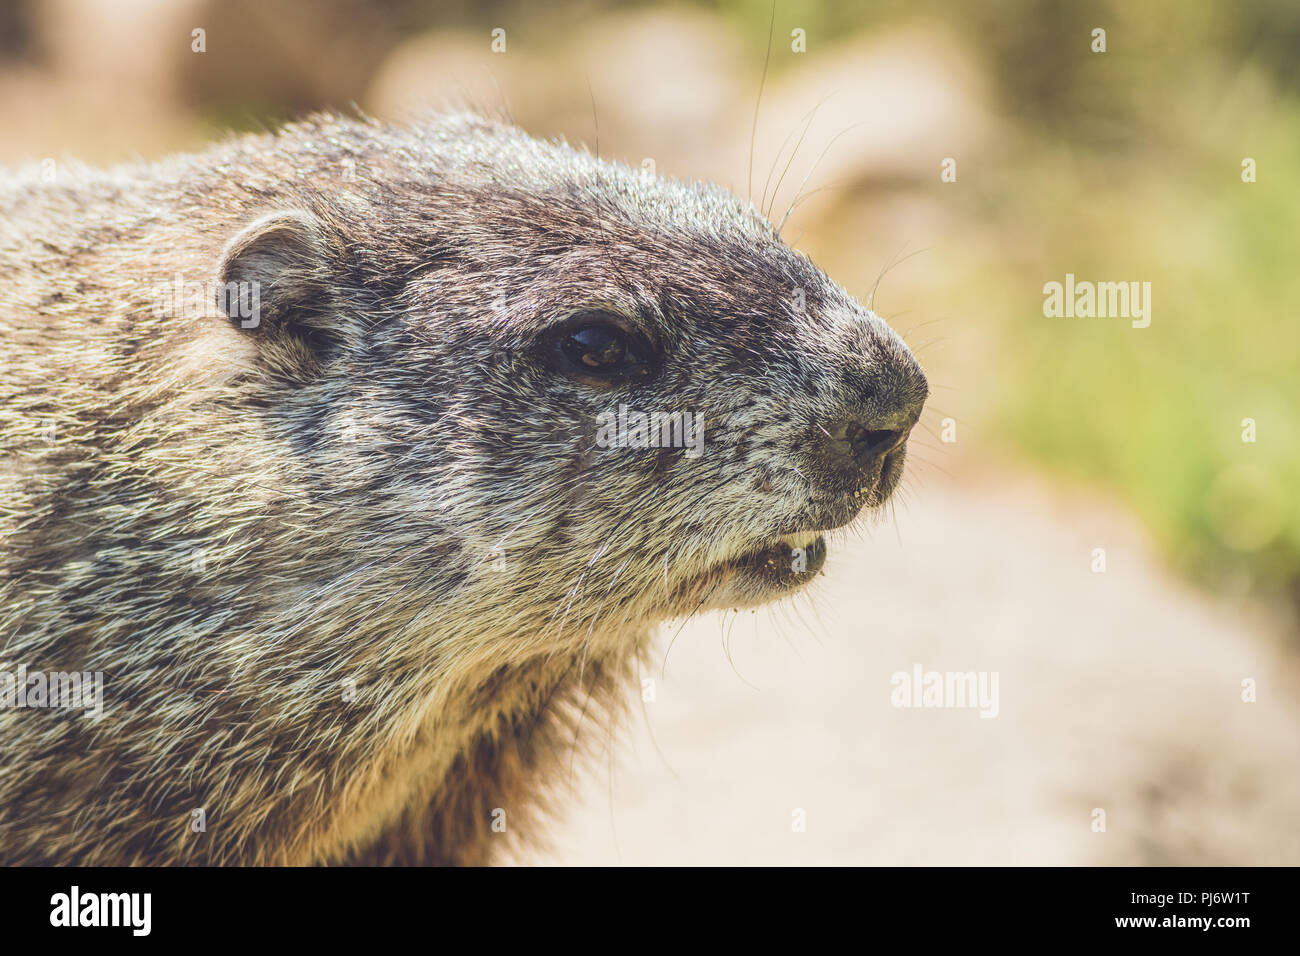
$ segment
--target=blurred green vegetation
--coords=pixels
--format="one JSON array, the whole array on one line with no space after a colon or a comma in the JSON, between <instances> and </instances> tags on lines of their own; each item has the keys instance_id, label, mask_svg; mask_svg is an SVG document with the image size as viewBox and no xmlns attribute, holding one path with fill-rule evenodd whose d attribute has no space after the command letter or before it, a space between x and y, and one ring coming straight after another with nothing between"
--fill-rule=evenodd
<instances>
[{"instance_id":1,"label":"blurred green vegetation","mask_svg":"<svg viewBox=\"0 0 1300 956\"><path fill-rule=\"evenodd\" d=\"M1295 416L1300 406L1300 330L1291 306L1300 294L1295 228L1300 219L1300 114L1282 107L1248 147L1229 134L1204 154L1162 155L1116 169L1103 157L1039 166L1022 194L1010 195L1004 213L1043 241L1043 259L1054 268L990 276L988 295L1015 310L1001 338L1015 387L1003 394L1000 415L1010 437L1030 455L1124 496L1150 524L1180 567L1211 580L1266 593L1293 588L1300 579L1300 433ZM1152 324L1135 330L1123 319L1044 318L1040 280L1062 280L1066 271L1095 280L1139 280L1152 282ZM1242 155L1253 156L1265 172L1255 185L1240 181ZM1256 442L1243 442L1243 419L1256 421ZM1050 218L1037 207L1045 196L1057 197Z\"/></svg>"},{"instance_id":2,"label":"blurred green vegetation","mask_svg":"<svg viewBox=\"0 0 1300 956\"><path fill-rule=\"evenodd\" d=\"M1056 43L1028 44L1042 24L1023 3L1001 6L1025 9L1024 27L980 30L969 35L990 37L1018 139L978 211L1039 253L1027 261L984 272L985 287L966 291L1008 311L999 325L1001 347L1015 386L1001 390L999 423L1017 448L1045 463L1121 495L1146 519L1178 566L1212 584L1264 594L1300 593L1300 328L1294 306L1300 299L1300 106L1296 67L1300 46L1300 4L1214 4L1070 5L1075 38L1097 24L1108 28L1109 51L1103 55L1058 52ZM1135 330L1123 319L1046 318L1042 312L1042 282L1063 280L1068 271L1080 279L1150 281L1152 288L1152 326ZM1243 158L1256 160L1258 182L1242 182ZM1256 442L1241 440L1247 417L1257 422Z\"/></svg>"}]
</instances>

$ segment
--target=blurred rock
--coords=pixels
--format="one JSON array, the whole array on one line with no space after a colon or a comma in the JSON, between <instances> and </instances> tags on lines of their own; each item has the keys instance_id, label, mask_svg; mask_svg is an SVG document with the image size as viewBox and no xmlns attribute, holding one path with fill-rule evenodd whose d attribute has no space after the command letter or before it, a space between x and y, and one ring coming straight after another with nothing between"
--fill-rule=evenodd
<instances>
[{"instance_id":1,"label":"blurred rock","mask_svg":"<svg viewBox=\"0 0 1300 956\"><path fill-rule=\"evenodd\" d=\"M66 144L76 143L76 157L93 161L114 161L156 154L178 144L174 125L188 125L175 100L177 56L190 50L190 25L197 0L53 0L36 6L29 22L29 42L40 55L9 66L0 74L0 112L6 119L0 161L13 163L48 156L59 158L70 154Z\"/></svg>"},{"instance_id":2,"label":"blurred rock","mask_svg":"<svg viewBox=\"0 0 1300 956\"><path fill-rule=\"evenodd\" d=\"M511 118L535 133L539 123L544 122L557 85L554 73L516 37L506 34L506 53L493 54L490 31L474 33L462 29L424 33L402 43L385 60L370 83L364 98L364 108L378 117L399 122L409 121L429 111L468 109L501 119Z\"/></svg>"},{"instance_id":3,"label":"blurred rock","mask_svg":"<svg viewBox=\"0 0 1300 956\"><path fill-rule=\"evenodd\" d=\"M492 53L490 32L439 31L408 40L387 60L366 95L367 108L383 117L404 118L431 108L477 108L493 116L508 116L537 136L560 136L595 150L598 137L601 155L639 165L648 157L662 173L714 169L726 139L717 119L731 114L744 90L743 47L717 16L683 7L611 14L592 20L576 32L538 34L508 28L505 53Z\"/></svg>"},{"instance_id":4,"label":"blurred rock","mask_svg":"<svg viewBox=\"0 0 1300 956\"><path fill-rule=\"evenodd\" d=\"M180 94L191 107L238 121L288 119L317 109L347 110L357 101L373 74L401 38L395 3L358 0L320 0L309 4L288 0L202 0L191 15L192 25L207 30L207 52L184 60L180 74Z\"/></svg>"},{"instance_id":5,"label":"blurred rock","mask_svg":"<svg viewBox=\"0 0 1300 956\"><path fill-rule=\"evenodd\" d=\"M754 199L760 201L770 168L775 168L768 200L776 222L799 194L808 197L800 208L811 221L858 189L875 184L891 188L940 183L940 162L949 157L956 159L959 182L964 164L974 171L993 138L995 125L982 81L963 46L943 30L926 25L885 33L870 34L833 44L811 37L807 54L794 54L775 46L773 56L795 61L773 79L764 95L754 150ZM751 120L734 116L729 132L733 168L746 159ZM776 196L776 183L805 125L809 130Z\"/></svg>"}]
</instances>

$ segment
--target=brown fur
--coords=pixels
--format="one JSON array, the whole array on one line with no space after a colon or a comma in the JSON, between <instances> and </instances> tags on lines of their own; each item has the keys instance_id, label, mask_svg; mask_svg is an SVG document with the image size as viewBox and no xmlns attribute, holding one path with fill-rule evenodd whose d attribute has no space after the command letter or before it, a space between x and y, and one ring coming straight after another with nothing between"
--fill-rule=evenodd
<instances>
[{"instance_id":1,"label":"brown fur","mask_svg":"<svg viewBox=\"0 0 1300 956\"><path fill-rule=\"evenodd\" d=\"M619 710L655 624L668 617L777 596L731 560L796 531L837 527L889 494L903 458L891 455L872 498L809 451L821 425L852 407L908 429L925 397L925 378L895 334L782 242L753 208L715 187L659 179L469 116L449 116L407 130L329 117L227 142L201 154L103 172L65 167L51 184L32 171L0 176L0 389L0 669L105 671L106 714L98 721L55 710L0 710L0 860L11 863L484 863L503 842L535 832L529 813L569 764L579 725L601 725ZM603 394L554 374L540 345L565 313L596 306L631 316L670 356L654 382ZM702 411L708 435L704 456L593 447L596 415L618 404ZM262 287L261 323L248 329L208 300L200 317L154 304L177 275L188 281L255 281ZM205 808L206 832L190 829L194 809ZM506 834L491 829L495 809L506 811Z\"/></svg>"}]
</instances>

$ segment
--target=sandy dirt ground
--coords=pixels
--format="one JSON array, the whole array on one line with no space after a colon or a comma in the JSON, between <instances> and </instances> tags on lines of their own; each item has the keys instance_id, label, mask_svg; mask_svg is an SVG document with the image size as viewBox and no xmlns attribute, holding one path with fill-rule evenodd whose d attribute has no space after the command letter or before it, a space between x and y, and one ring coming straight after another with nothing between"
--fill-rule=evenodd
<instances>
[{"instance_id":1,"label":"sandy dirt ground","mask_svg":"<svg viewBox=\"0 0 1300 956\"><path fill-rule=\"evenodd\" d=\"M833 544L825 574L809 593L782 607L706 617L664 630L659 639L652 694L607 747L605 728L594 728L596 759L576 760L570 796L548 828L550 847L514 854L514 862L552 864L1300 864L1300 718L1296 663L1278 623L1251 609L1197 592L1165 571L1133 520L1108 505L1064 493L1031 478L972 474L945 477L929 471L891 521ZM918 665L927 671L998 673L998 716L983 719L974 708L896 708L891 677ZM1106 572L1093 572L1094 547L1106 549ZM1257 702L1242 701L1242 681L1255 681Z\"/></svg>"}]
</instances>

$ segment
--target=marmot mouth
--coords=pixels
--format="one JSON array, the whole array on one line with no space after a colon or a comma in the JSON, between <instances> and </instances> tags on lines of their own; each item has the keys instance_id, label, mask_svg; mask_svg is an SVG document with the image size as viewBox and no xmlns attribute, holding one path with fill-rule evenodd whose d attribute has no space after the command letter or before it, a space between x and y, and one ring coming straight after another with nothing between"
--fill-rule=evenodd
<instances>
[{"instance_id":1,"label":"marmot mouth","mask_svg":"<svg viewBox=\"0 0 1300 956\"><path fill-rule=\"evenodd\" d=\"M803 533L784 536L774 543L743 554L729 562L730 566L747 579L745 583L754 590L766 591L785 590L801 586L814 578L824 566L827 552L824 536L814 533Z\"/></svg>"},{"instance_id":2,"label":"marmot mouth","mask_svg":"<svg viewBox=\"0 0 1300 956\"><path fill-rule=\"evenodd\" d=\"M785 535L720 561L679 588L668 603L677 612L689 615L707 609L753 607L779 598L797 590L818 575L824 566L827 552L825 539L816 531Z\"/></svg>"}]
</instances>

